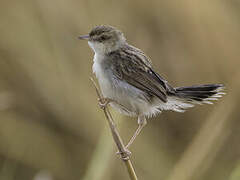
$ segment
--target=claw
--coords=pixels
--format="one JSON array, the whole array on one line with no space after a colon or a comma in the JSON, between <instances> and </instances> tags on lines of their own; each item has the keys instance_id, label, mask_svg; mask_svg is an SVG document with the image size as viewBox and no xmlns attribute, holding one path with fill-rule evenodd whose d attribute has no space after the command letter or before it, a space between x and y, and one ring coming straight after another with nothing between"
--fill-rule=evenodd
<instances>
[{"instance_id":1,"label":"claw","mask_svg":"<svg viewBox=\"0 0 240 180\"><path fill-rule=\"evenodd\" d=\"M102 98L100 99L99 97L98 102L99 100L99 105L101 109L105 109L111 101L111 100L106 98Z\"/></svg>"},{"instance_id":2,"label":"claw","mask_svg":"<svg viewBox=\"0 0 240 180\"><path fill-rule=\"evenodd\" d=\"M123 152L121 152L117 151L116 154L121 156L119 157L123 160L129 160L129 158L131 154L131 153L126 147Z\"/></svg>"}]
</instances>

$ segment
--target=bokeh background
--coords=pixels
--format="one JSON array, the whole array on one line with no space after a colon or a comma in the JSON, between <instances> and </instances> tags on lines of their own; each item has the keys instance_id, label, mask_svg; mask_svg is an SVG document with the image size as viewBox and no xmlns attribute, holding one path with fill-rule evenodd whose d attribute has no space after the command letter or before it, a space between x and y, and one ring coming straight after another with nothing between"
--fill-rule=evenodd
<instances>
[{"instance_id":1,"label":"bokeh background","mask_svg":"<svg viewBox=\"0 0 240 180\"><path fill-rule=\"evenodd\" d=\"M115 154L117 150L113 141L105 118L97 103L97 97L90 79L93 75L91 70L93 54L86 42L77 40L78 35L85 34L96 25L109 24L122 30L130 43L140 48L151 58L156 70L174 86L211 83L225 83L227 95L213 105L198 106L184 113L166 112L150 120L148 124L131 148L133 163L140 180L240 180L240 114L239 110L240 102L240 69L240 0L224 0L218 1L200 0L196 1L182 0L115 1L105 0L33 0L1 0L0 13L0 180L119 180L128 179L128 175L124 165ZM112 111L118 128L125 142L127 142L137 127L136 119L124 116Z\"/></svg>"}]
</instances>

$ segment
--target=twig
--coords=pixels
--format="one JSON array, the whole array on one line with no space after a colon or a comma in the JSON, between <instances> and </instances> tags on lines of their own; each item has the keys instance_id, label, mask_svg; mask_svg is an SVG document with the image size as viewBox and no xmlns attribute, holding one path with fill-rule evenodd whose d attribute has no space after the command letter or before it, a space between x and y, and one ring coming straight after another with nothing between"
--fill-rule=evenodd
<instances>
[{"instance_id":1,"label":"twig","mask_svg":"<svg viewBox=\"0 0 240 180\"><path fill-rule=\"evenodd\" d=\"M110 113L107 107L105 108L103 108L104 113L109 125L115 143L116 143L119 153L121 157L121 158L125 164L126 167L131 180L136 180L138 179L131 161L128 153L126 153L126 150L121 137L120 136L119 132L117 130L116 126ZM91 80L93 83L97 94L100 102L102 103L104 102L101 102L104 98L97 86L97 85L93 79L91 77Z\"/></svg>"}]
</instances>

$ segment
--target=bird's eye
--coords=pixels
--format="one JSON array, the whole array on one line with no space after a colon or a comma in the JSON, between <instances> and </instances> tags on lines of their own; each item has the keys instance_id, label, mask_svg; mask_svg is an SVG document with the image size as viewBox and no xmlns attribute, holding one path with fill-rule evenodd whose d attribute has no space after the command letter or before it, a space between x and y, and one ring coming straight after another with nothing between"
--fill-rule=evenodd
<instances>
[{"instance_id":1,"label":"bird's eye","mask_svg":"<svg viewBox=\"0 0 240 180\"><path fill-rule=\"evenodd\" d=\"M110 38L108 37L110 36L103 35L100 37L100 41L104 41Z\"/></svg>"}]
</instances>

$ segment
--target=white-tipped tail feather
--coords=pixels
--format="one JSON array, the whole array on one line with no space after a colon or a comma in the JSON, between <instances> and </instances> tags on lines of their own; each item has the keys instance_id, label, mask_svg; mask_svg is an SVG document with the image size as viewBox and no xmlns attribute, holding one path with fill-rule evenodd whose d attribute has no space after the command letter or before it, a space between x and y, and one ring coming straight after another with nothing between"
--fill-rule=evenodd
<instances>
[{"instance_id":1,"label":"white-tipped tail feather","mask_svg":"<svg viewBox=\"0 0 240 180\"><path fill-rule=\"evenodd\" d=\"M212 100L213 101L217 100L225 94L223 91L224 87L222 84L210 84L206 85L201 85L186 87L181 87L175 88L176 92L177 93L172 96L168 96L168 101L166 104L162 104L159 108L165 110L173 110L179 112L183 112L188 108L192 107L196 104L213 104Z\"/></svg>"}]
</instances>

